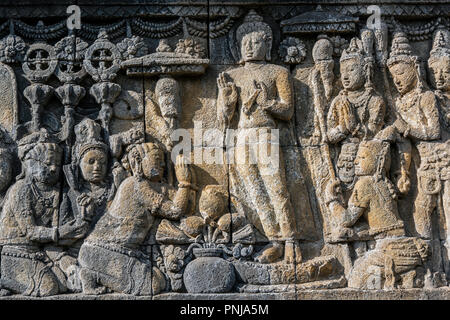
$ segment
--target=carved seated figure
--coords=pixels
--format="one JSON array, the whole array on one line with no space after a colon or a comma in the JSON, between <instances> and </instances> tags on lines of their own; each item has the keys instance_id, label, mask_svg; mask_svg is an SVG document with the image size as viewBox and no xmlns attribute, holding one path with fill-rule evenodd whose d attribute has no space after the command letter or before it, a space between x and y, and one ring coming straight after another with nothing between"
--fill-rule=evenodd
<instances>
[{"instance_id":1,"label":"carved seated figure","mask_svg":"<svg viewBox=\"0 0 450 320\"><path fill-rule=\"evenodd\" d=\"M374 59L365 51L361 40L354 38L350 41L350 46L343 53L340 59L341 80L344 88L333 100L330 107L327 118L327 132L329 143L340 145L339 156L336 164L338 175L343 185L350 189L355 182L354 162L359 142L363 139L371 139L382 128L385 111L385 105L383 99L373 88L370 69Z\"/></svg>"},{"instance_id":2,"label":"carved seated figure","mask_svg":"<svg viewBox=\"0 0 450 320\"><path fill-rule=\"evenodd\" d=\"M115 192L115 187L111 180L107 178L108 162L108 146L101 141L101 126L92 120L87 118L75 127L76 140L73 150L72 163L63 167L65 175L69 188L63 195L63 198L60 206L59 225L69 223L84 222L89 225L86 234L81 234L75 238L59 241L59 245L67 246L67 250L63 253L63 248L55 248L54 252L60 256L59 265L68 278L67 284L69 289L73 291L81 291L81 283L79 277L79 268L77 264L77 258L80 247L84 239L93 228L100 217L106 209L107 203L112 200Z\"/></svg>"},{"instance_id":3,"label":"carved seated figure","mask_svg":"<svg viewBox=\"0 0 450 320\"><path fill-rule=\"evenodd\" d=\"M377 140L361 141L355 163L355 170L359 178L356 183L346 209L338 200L338 196L335 188L338 182L336 181L330 185L327 191L327 202L335 221L335 241L357 241L366 240L372 248L363 255L356 259L349 275L348 286L352 288L367 289L381 289L383 284L385 288L395 288L399 274L402 279L402 286L407 288L416 286L415 282L416 274L415 268L422 265L427 260L429 253L429 247L427 243L419 238L405 236L404 224L398 213L394 186L386 177L390 164L390 148L388 143ZM357 223L364 219L369 228L362 228Z\"/></svg>"},{"instance_id":4,"label":"carved seated figure","mask_svg":"<svg viewBox=\"0 0 450 320\"><path fill-rule=\"evenodd\" d=\"M11 187L6 197L0 220L0 240L3 245L1 267L1 284L4 295L8 291L25 295L44 296L52 295L66 291L65 277L63 273L52 260L51 255L46 251L52 251L51 245L57 244L59 240L70 239L86 233L87 224L77 222L58 226L57 221L60 192L60 187L58 182L60 173L61 149L50 136L43 132L38 132L23 138L19 145L19 156L23 165L23 172L16 183Z\"/></svg>"},{"instance_id":5,"label":"carved seated figure","mask_svg":"<svg viewBox=\"0 0 450 320\"><path fill-rule=\"evenodd\" d=\"M179 156L175 167L176 175L179 182L179 187L173 201L169 199L168 192L173 187L161 182L163 171L163 155L161 151L154 143L143 143L130 146L126 156L133 175L122 182L111 205L97 223L91 234L87 237L80 250L79 261L81 268L80 275L84 294L96 294L103 293L107 287L112 291L136 295L148 295L158 293L166 288L165 277L159 269L152 266L150 259L140 248L144 243L156 217L161 217L171 219L177 219L185 213L189 201L191 173L189 169L184 163L183 157Z\"/></svg>"}]
</instances>

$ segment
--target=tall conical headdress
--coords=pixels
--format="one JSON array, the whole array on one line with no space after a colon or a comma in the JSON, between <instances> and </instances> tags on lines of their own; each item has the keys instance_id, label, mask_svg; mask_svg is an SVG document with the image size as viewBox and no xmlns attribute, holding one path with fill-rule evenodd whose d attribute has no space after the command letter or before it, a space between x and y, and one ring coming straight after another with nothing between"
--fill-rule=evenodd
<instances>
[{"instance_id":1,"label":"tall conical headdress","mask_svg":"<svg viewBox=\"0 0 450 320\"><path fill-rule=\"evenodd\" d=\"M447 30L441 29L436 32L436 33L434 37L433 46L430 55L429 63L430 63L437 58L444 56L450 57L449 31Z\"/></svg>"},{"instance_id":2,"label":"tall conical headdress","mask_svg":"<svg viewBox=\"0 0 450 320\"><path fill-rule=\"evenodd\" d=\"M394 34L392 42L390 55L386 65L390 66L401 61L408 62L412 62L417 63L419 58L413 54L409 41L404 32L398 32Z\"/></svg>"}]
</instances>

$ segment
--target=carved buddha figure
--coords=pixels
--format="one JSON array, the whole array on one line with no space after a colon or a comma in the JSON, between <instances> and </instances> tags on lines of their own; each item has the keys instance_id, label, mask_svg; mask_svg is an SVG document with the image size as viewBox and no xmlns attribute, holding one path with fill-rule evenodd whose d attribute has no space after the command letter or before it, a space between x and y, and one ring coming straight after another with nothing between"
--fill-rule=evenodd
<instances>
[{"instance_id":1,"label":"carved buddha figure","mask_svg":"<svg viewBox=\"0 0 450 320\"><path fill-rule=\"evenodd\" d=\"M60 240L73 238L86 233L86 225L82 223L74 223L58 226L59 184L61 157L61 149L50 136L42 132L38 132L23 138L19 145L19 156L23 165L23 173L16 183L11 187L6 197L0 220L0 233L1 241L4 246L2 253L1 276L3 288L20 294L44 296L56 294L66 290L65 277L61 270L51 260L52 255L47 254L47 246L55 244Z\"/></svg>"},{"instance_id":2,"label":"carved buddha figure","mask_svg":"<svg viewBox=\"0 0 450 320\"><path fill-rule=\"evenodd\" d=\"M403 33L396 33L392 43L392 49L387 64L395 85L399 93L399 97L395 100L395 105L397 113L397 118L393 125L396 131L404 137L409 139L418 149L420 158L420 163L424 164L428 162L427 158L434 157L434 152L433 144L425 141L437 140L440 136L439 118L436 98L432 91L425 90L418 57L412 55L412 51L407 38ZM417 233L422 237L431 238L431 211L429 209L425 194L433 191L438 181L431 173L424 175L422 169L418 169L418 194L415 202L415 206L413 216ZM409 175L409 164L405 164L407 168L402 173L402 175Z\"/></svg>"},{"instance_id":3,"label":"carved buddha figure","mask_svg":"<svg viewBox=\"0 0 450 320\"><path fill-rule=\"evenodd\" d=\"M173 200L169 198L170 192L175 191L173 187L161 182L164 161L162 151L154 144L148 143L129 146L127 156L128 164L132 171L133 175L124 180L118 189L115 197L108 209L98 222L91 234L87 237L80 250L79 261L82 268L80 274L84 294L98 294L104 292L106 287L114 291L136 295L145 295L156 294L165 288L165 278L159 269L152 266L148 256L140 250L140 246L145 245L145 241L156 217L161 217L175 220L184 214L189 200L191 175L189 168L185 165L181 156L177 158L175 169L179 185Z\"/></svg>"},{"instance_id":4,"label":"carved buddha figure","mask_svg":"<svg viewBox=\"0 0 450 320\"><path fill-rule=\"evenodd\" d=\"M236 197L242 202L249 202L246 206L252 212L244 212L249 220L271 242L260 253L257 260L262 263L272 263L282 258L286 240L290 241L295 238L296 223L286 184L285 167L280 151L275 161L260 161L250 143L239 145L251 131L257 136L265 135L269 129L277 129L279 121L289 122L293 115L293 104L292 85L289 72L286 68L269 63L272 43L272 29L252 10L246 17L244 22L238 29L236 34L241 50L241 60L242 66L220 74L217 81L219 89L218 102L218 115L221 122L228 128L234 116L238 118L238 126L237 136L238 146L234 154L242 159L248 156L258 161L245 161L237 160L233 169L235 174L232 178L232 184L239 185L240 194ZM280 146L267 139L263 141L259 140L259 145L272 152ZM285 251L285 261L292 262L294 253Z\"/></svg>"},{"instance_id":5,"label":"carved buddha figure","mask_svg":"<svg viewBox=\"0 0 450 320\"><path fill-rule=\"evenodd\" d=\"M327 130L329 142L333 144L339 144L340 148L337 163L337 167L338 175L342 183L350 190L355 181L354 162L359 142L363 139L371 139L382 128L385 111L385 105L383 99L373 88L370 69L373 63L373 59L369 53L365 52L362 41L357 38L353 38L350 43L350 47L343 51L340 61L341 80L344 88L333 100L327 118Z\"/></svg>"},{"instance_id":6,"label":"carved buddha figure","mask_svg":"<svg viewBox=\"0 0 450 320\"><path fill-rule=\"evenodd\" d=\"M412 270L417 266L421 265L428 255L428 247L426 243L418 238L405 237L404 224L399 215L397 209L396 195L394 187L387 177L390 165L390 150L389 143L378 140L369 140L360 143L355 162L355 172L359 178L355 185L346 209L338 200L338 196L335 192L337 181L329 185L327 192L327 202L335 220L335 236L338 241L363 241L371 240L373 249L368 251L356 260L350 274L348 281L349 287L364 289L381 289L383 281L386 287L393 288L396 283L396 276ZM402 278L404 287L413 287L414 270L413 273ZM379 276L379 286L372 287L370 278ZM363 218L369 229L358 227L357 223ZM404 260L406 254L408 259Z\"/></svg>"}]
</instances>

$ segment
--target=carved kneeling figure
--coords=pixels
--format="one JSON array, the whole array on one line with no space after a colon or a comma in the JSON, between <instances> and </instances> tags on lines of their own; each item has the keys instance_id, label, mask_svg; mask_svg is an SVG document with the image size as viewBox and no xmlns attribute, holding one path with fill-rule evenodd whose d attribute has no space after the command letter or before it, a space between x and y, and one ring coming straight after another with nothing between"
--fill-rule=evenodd
<instances>
[{"instance_id":1,"label":"carved kneeling figure","mask_svg":"<svg viewBox=\"0 0 450 320\"><path fill-rule=\"evenodd\" d=\"M138 295L146 295L157 294L166 288L165 278L161 271L152 265L149 257L140 250L157 216L170 219L178 219L186 210L189 198L191 172L180 155L177 159L176 174L180 185L173 202L167 196L170 186L161 182L163 171L163 155L156 145L151 143L145 143L130 146L127 156L133 175L122 182L111 205L106 212L100 219L91 233L81 247L79 257L81 268L80 275L84 294L98 294L106 292L106 288L116 292Z\"/></svg>"},{"instance_id":2,"label":"carved kneeling figure","mask_svg":"<svg viewBox=\"0 0 450 320\"><path fill-rule=\"evenodd\" d=\"M60 240L81 238L87 232L87 224L77 221L58 226L56 221L59 199L59 188L58 180L60 172L61 148L45 134L40 132L26 137L19 145L19 156L23 162L24 174L10 189L7 194L0 221L0 242L3 246L1 260L1 282L2 294L17 293L25 295L42 296L53 295L67 291L66 277L60 267L58 259L54 253L54 246Z\"/></svg>"},{"instance_id":3,"label":"carved kneeling figure","mask_svg":"<svg viewBox=\"0 0 450 320\"><path fill-rule=\"evenodd\" d=\"M339 182L333 182L329 185L326 196L329 208L333 215L335 222L334 242L363 241L375 242L374 248L366 252L355 261L348 280L348 286L352 288L365 289L382 289L384 283L384 288L395 288L398 278L402 277L402 286L408 288L415 287L415 268L424 265L429 255L429 246L423 239L405 236L404 224L398 213L393 184L386 177L390 164L390 149L388 143L377 140L363 141L360 145L355 162L355 173L359 178L355 186L346 208L339 203L335 188ZM357 222L364 219L369 229L359 229Z\"/></svg>"}]
</instances>

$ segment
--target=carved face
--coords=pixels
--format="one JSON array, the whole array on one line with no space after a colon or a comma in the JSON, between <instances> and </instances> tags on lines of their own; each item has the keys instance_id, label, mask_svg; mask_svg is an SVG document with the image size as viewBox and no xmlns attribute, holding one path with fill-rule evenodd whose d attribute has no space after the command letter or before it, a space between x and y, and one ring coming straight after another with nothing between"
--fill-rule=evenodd
<instances>
[{"instance_id":1,"label":"carved face","mask_svg":"<svg viewBox=\"0 0 450 320\"><path fill-rule=\"evenodd\" d=\"M61 162L61 153L56 150L54 146L48 146L42 150L46 151L42 154L40 160L31 159L27 160L26 166L27 168L27 174L32 176L38 182L49 185L53 185L57 183L59 179Z\"/></svg>"},{"instance_id":2,"label":"carved face","mask_svg":"<svg viewBox=\"0 0 450 320\"><path fill-rule=\"evenodd\" d=\"M375 174L377 166L377 154L370 148L364 145L360 145L355 161L355 174L358 176L364 176L371 175Z\"/></svg>"},{"instance_id":3,"label":"carved face","mask_svg":"<svg viewBox=\"0 0 450 320\"><path fill-rule=\"evenodd\" d=\"M364 71L362 63L359 59L355 57L342 61L340 65L340 69L342 82L344 88L351 91L360 89L364 85L365 79Z\"/></svg>"},{"instance_id":4,"label":"carved face","mask_svg":"<svg viewBox=\"0 0 450 320\"><path fill-rule=\"evenodd\" d=\"M82 157L80 163L80 167L83 179L89 182L94 183L98 183L104 180L107 170L107 156L103 150L97 149L93 149L86 152Z\"/></svg>"},{"instance_id":5,"label":"carved face","mask_svg":"<svg viewBox=\"0 0 450 320\"><path fill-rule=\"evenodd\" d=\"M432 83L434 84L435 88L444 92L450 92L450 57L443 56L438 59L433 60L433 61L429 66L431 72L430 74Z\"/></svg>"},{"instance_id":6,"label":"carved face","mask_svg":"<svg viewBox=\"0 0 450 320\"><path fill-rule=\"evenodd\" d=\"M153 148L146 152L143 158L141 164L143 173L146 178L150 180L159 180L162 176L164 171L163 166L164 168L164 158L162 153L159 149Z\"/></svg>"},{"instance_id":7,"label":"carved face","mask_svg":"<svg viewBox=\"0 0 450 320\"><path fill-rule=\"evenodd\" d=\"M395 85L400 94L403 95L409 92L416 87L418 81L415 67L414 63L400 62L389 67L389 70L392 76Z\"/></svg>"},{"instance_id":8,"label":"carved face","mask_svg":"<svg viewBox=\"0 0 450 320\"><path fill-rule=\"evenodd\" d=\"M180 101L179 97L178 86L170 81L174 81L176 80L164 81L167 79L161 79L157 85L155 92L161 112L163 117L176 117L179 112L180 108Z\"/></svg>"},{"instance_id":9,"label":"carved face","mask_svg":"<svg viewBox=\"0 0 450 320\"><path fill-rule=\"evenodd\" d=\"M242 40L241 47L241 54L242 60L246 62L249 61L264 61L268 47L266 42L264 39L264 32L253 32L244 36Z\"/></svg>"},{"instance_id":10,"label":"carved face","mask_svg":"<svg viewBox=\"0 0 450 320\"><path fill-rule=\"evenodd\" d=\"M13 172L12 167L12 161L9 153L5 150L1 151L0 152L0 192L5 190L9 185L12 179Z\"/></svg>"}]
</instances>

